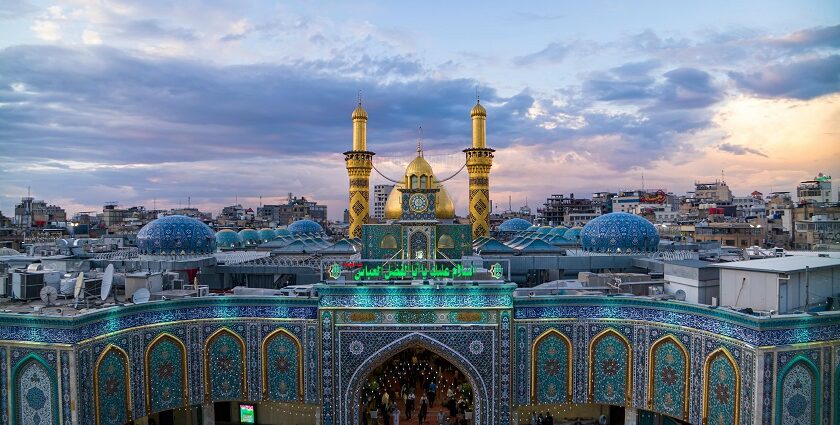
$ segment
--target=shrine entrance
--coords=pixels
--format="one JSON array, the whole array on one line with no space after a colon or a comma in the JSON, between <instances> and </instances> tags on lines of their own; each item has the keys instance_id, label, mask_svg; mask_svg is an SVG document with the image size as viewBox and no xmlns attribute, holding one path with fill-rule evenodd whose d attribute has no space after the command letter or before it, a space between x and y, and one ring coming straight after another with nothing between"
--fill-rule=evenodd
<instances>
[{"instance_id":1,"label":"shrine entrance","mask_svg":"<svg viewBox=\"0 0 840 425\"><path fill-rule=\"evenodd\" d=\"M412 345L387 359L371 370L362 383L359 405L359 413L367 418L360 418L360 423L377 424L395 424L394 415L399 416L400 425L419 425L420 414L425 414L427 424L437 423L438 414L451 423L473 423L475 408L473 387L470 381L460 369L447 359L421 345Z\"/></svg>"}]
</instances>

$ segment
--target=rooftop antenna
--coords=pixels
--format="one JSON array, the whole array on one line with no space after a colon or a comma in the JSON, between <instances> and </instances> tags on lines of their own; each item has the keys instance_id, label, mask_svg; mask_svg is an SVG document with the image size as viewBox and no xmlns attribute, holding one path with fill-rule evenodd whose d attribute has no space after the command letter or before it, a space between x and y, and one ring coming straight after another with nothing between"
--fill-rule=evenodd
<instances>
[{"instance_id":1,"label":"rooftop antenna","mask_svg":"<svg viewBox=\"0 0 840 425\"><path fill-rule=\"evenodd\" d=\"M31 197L31 186L27 186L27 197Z\"/></svg>"},{"instance_id":2,"label":"rooftop antenna","mask_svg":"<svg viewBox=\"0 0 840 425\"><path fill-rule=\"evenodd\" d=\"M644 190L645 185L644 178L644 173L642 173L642 186L641 188L643 192Z\"/></svg>"},{"instance_id":3,"label":"rooftop antenna","mask_svg":"<svg viewBox=\"0 0 840 425\"><path fill-rule=\"evenodd\" d=\"M191 206L191 198L192 197L188 196L188 210Z\"/></svg>"},{"instance_id":4,"label":"rooftop antenna","mask_svg":"<svg viewBox=\"0 0 840 425\"><path fill-rule=\"evenodd\" d=\"M262 199L262 195L260 195L259 198L259 204L261 208L263 206Z\"/></svg>"},{"instance_id":5,"label":"rooftop antenna","mask_svg":"<svg viewBox=\"0 0 840 425\"><path fill-rule=\"evenodd\" d=\"M157 210L156 205L156 198L153 198L153 210L155 211Z\"/></svg>"},{"instance_id":6,"label":"rooftop antenna","mask_svg":"<svg viewBox=\"0 0 840 425\"><path fill-rule=\"evenodd\" d=\"M512 204L511 195L509 195L509 211L512 211Z\"/></svg>"}]
</instances>

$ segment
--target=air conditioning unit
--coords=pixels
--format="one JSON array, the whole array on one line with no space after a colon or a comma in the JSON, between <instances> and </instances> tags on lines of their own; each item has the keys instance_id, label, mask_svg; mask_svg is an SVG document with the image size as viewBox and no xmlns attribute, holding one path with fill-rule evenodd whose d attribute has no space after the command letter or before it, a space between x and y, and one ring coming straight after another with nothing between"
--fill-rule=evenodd
<instances>
[{"instance_id":1,"label":"air conditioning unit","mask_svg":"<svg viewBox=\"0 0 840 425\"><path fill-rule=\"evenodd\" d=\"M652 286L648 287L648 296L655 296L662 295L664 292L663 288L658 286Z\"/></svg>"}]
</instances>

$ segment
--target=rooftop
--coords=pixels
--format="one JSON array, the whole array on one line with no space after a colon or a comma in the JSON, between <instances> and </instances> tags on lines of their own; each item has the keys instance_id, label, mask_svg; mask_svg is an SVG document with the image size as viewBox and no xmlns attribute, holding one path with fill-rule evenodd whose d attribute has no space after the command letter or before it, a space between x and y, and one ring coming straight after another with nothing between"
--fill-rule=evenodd
<instances>
[{"instance_id":1,"label":"rooftop","mask_svg":"<svg viewBox=\"0 0 840 425\"><path fill-rule=\"evenodd\" d=\"M812 270L816 269L827 268L840 267L840 259L834 258L815 257L807 256L789 256L782 257L722 263L715 264L714 267L742 270L766 272L787 273L800 271L804 271L806 267Z\"/></svg>"}]
</instances>

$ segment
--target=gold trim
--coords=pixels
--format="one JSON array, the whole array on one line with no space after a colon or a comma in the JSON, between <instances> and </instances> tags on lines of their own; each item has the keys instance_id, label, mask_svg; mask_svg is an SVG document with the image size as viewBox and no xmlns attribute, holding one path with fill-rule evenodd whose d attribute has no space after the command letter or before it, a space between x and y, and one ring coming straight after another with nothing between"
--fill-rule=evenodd
<instances>
[{"instance_id":1,"label":"gold trim","mask_svg":"<svg viewBox=\"0 0 840 425\"><path fill-rule=\"evenodd\" d=\"M589 363L588 367L589 389L588 399L592 404L594 393L594 347L598 342L609 334L613 334L617 337L624 343L627 350L627 357L625 397L625 406L632 406L632 384L633 358L632 345L626 337L613 328L608 327L593 338L589 344Z\"/></svg>"},{"instance_id":2,"label":"gold trim","mask_svg":"<svg viewBox=\"0 0 840 425\"><path fill-rule=\"evenodd\" d=\"M297 401L303 401L303 362L304 364L302 345L300 341L294 334L283 328L278 328L267 335L263 340L261 344L262 387L264 400L268 400L268 395L269 391L268 384L268 369L267 348L269 340L273 338L278 334L282 333L291 338L297 349L297 362L298 376Z\"/></svg>"},{"instance_id":3,"label":"gold trim","mask_svg":"<svg viewBox=\"0 0 840 425\"><path fill-rule=\"evenodd\" d=\"M684 366L684 376L683 407L683 419L687 421L689 412L689 387L690 377L689 373L690 369L690 359L688 351L682 342L673 335L669 334L658 339L650 346L648 356L649 360L648 381L648 397L647 404L648 408L653 408L654 380L654 372L656 368L656 363L655 352L658 347L669 341L674 342L677 347L683 354Z\"/></svg>"},{"instance_id":4,"label":"gold trim","mask_svg":"<svg viewBox=\"0 0 840 425\"><path fill-rule=\"evenodd\" d=\"M151 411L151 384L149 359L152 348L163 339L167 338L172 340L181 347L182 381L183 406L189 405L188 383L187 352L185 344L177 337L167 332L163 332L153 339L147 346L144 353L145 389L146 406L147 416L154 412Z\"/></svg>"},{"instance_id":5,"label":"gold trim","mask_svg":"<svg viewBox=\"0 0 840 425\"><path fill-rule=\"evenodd\" d=\"M735 372L735 390L733 394L734 402L734 424L739 423L740 393L740 386L741 382L740 371L736 361L729 351L724 347L720 347L709 354L704 362L703 404L702 424L708 425L708 411L709 389L710 382L709 375L711 363L719 356L724 356L729 362Z\"/></svg>"},{"instance_id":6,"label":"gold trim","mask_svg":"<svg viewBox=\"0 0 840 425\"><path fill-rule=\"evenodd\" d=\"M99 355L94 365L94 391L95 413L95 421L96 425L100 425L101 421L100 402L99 371L100 364L108 354L112 350L118 353L124 359L124 381L126 400L126 418L130 421L133 419L131 409L132 403L129 373L130 368L129 359L127 352L118 346L110 343Z\"/></svg>"},{"instance_id":7,"label":"gold trim","mask_svg":"<svg viewBox=\"0 0 840 425\"><path fill-rule=\"evenodd\" d=\"M572 380L573 376L572 361L572 344L569 338L564 334L554 328L552 328L545 331L535 338L531 348L531 403L534 404L536 397L536 367L538 346L541 340L552 334L554 334L559 337L566 343L567 351L567 372L566 395L566 403L571 402L572 396Z\"/></svg>"},{"instance_id":8,"label":"gold trim","mask_svg":"<svg viewBox=\"0 0 840 425\"><path fill-rule=\"evenodd\" d=\"M221 327L214 332L205 340L203 358L204 356L204 377L205 401L209 402L212 400L210 388L210 367L209 363L210 359L209 350L211 344L215 339L223 334L229 334L239 343L242 355L241 368L241 386L242 390L241 397L244 400L248 399L247 382L247 371L246 367L247 361L247 353L245 341L242 337L232 330L226 327Z\"/></svg>"}]
</instances>

